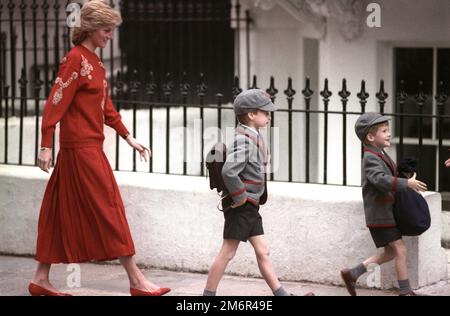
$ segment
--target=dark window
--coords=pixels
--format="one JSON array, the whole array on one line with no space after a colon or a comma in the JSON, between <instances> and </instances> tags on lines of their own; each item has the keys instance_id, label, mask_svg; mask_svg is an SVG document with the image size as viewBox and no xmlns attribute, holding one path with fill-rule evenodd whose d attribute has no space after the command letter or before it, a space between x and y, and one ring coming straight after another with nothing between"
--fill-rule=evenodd
<instances>
[{"instance_id":1,"label":"dark window","mask_svg":"<svg viewBox=\"0 0 450 316\"><path fill-rule=\"evenodd\" d=\"M447 147L443 146L440 151L440 161L438 162L439 170L439 191L442 192L450 192L450 168L445 167L444 162L446 160L450 157L450 152Z\"/></svg>"},{"instance_id":2,"label":"dark window","mask_svg":"<svg viewBox=\"0 0 450 316\"><path fill-rule=\"evenodd\" d=\"M120 29L120 45L123 56L123 64L128 70L128 78L134 69L138 70L140 81L148 81L150 70L154 73L155 81L159 88L166 80L166 74L171 72L171 78L174 85L173 90L175 96L179 96L179 85L183 78L183 71L187 74L186 80L191 86L191 96L189 102L197 100L195 96L200 73L204 74L208 89L206 101L215 102L215 93L222 92L225 100L230 100L234 74L234 31L231 27L230 0L217 0L213 1L205 0L136 0L122 2L123 25Z\"/></svg>"},{"instance_id":3,"label":"dark window","mask_svg":"<svg viewBox=\"0 0 450 316\"><path fill-rule=\"evenodd\" d=\"M438 83L441 82L444 84L444 91L450 96L450 49L448 48L437 49L437 79ZM450 120L444 120L442 128L443 139L450 139ZM444 108L444 114L448 114L449 112L445 110L445 105Z\"/></svg>"},{"instance_id":4,"label":"dark window","mask_svg":"<svg viewBox=\"0 0 450 316\"><path fill-rule=\"evenodd\" d=\"M437 51L437 79L438 83L441 82L444 84L443 88L447 95L450 95L450 48L438 48ZM447 147L444 146L440 152L440 161L438 162L439 170L440 191L450 191L450 168L446 168L444 164L445 160L450 157L450 152ZM443 125L441 129L442 133L444 139L450 139L450 120L443 119ZM445 110L448 105L448 103L443 107L444 109L444 114L448 115L450 113Z\"/></svg>"},{"instance_id":5,"label":"dark window","mask_svg":"<svg viewBox=\"0 0 450 316\"><path fill-rule=\"evenodd\" d=\"M395 75L396 91L398 92L400 88L400 82L404 81L404 90L409 95L404 105L403 113L410 113L419 114L419 109L416 104L415 97L418 91L419 83L421 80L423 83L423 91L426 96L426 100L423 113L428 114L432 114L432 107L433 101L432 97L433 87L433 48L395 48ZM403 133L404 137L418 137L419 125L419 119L412 117L404 117ZM432 120L428 118L423 120L423 138L432 138ZM398 117L396 120L396 135L399 135L399 128L400 126ZM397 113L402 112L397 103L396 110Z\"/></svg>"},{"instance_id":6,"label":"dark window","mask_svg":"<svg viewBox=\"0 0 450 316\"><path fill-rule=\"evenodd\" d=\"M1 32L0 35L0 82L4 83L6 80L6 34L5 32Z\"/></svg>"},{"instance_id":7,"label":"dark window","mask_svg":"<svg viewBox=\"0 0 450 316\"><path fill-rule=\"evenodd\" d=\"M435 103L434 96L434 89L438 89L438 85L441 80L444 84L444 90L448 95L450 92L450 49L446 48L395 48L395 75L396 93L398 93L400 88L400 82L404 80L404 89L408 96L403 109L403 113L420 113L414 96L418 93L419 82L423 81L423 91L426 97L423 113L428 114L437 113L437 109L432 110ZM450 155L450 153L446 147L442 148L439 154L439 161L436 161L437 145L427 146L422 146L421 153L421 160L418 167L418 178L426 182L430 190L436 190L436 179L437 171L439 174L439 191L450 191L450 169L446 168L443 163ZM419 119L405 117L403 132L404 137L415 138L419 137ZM437 129L438 126L435 126L436 131L433 136L433 124L436 124L436 120L423 118L423 137L436 141L438 136ZM418 158L419 154L419 145L404 145L402 157L411 156ZM450 122L445 119L442 129L444 139L450 139ZM396 122L395 137L400 135L399 118L396 118ZM434 69L434 56L436 56L436 78L433 77ZM397 102L396 107L396 113L402 112ZM397 146L397 153L401 152L398 144ZM398 161L402 158L398 156Z\"/></svg>"},{"instance_id":8,"label":"dark window","mask_svg":"<svg viewBox=\"0 0 450 316\"><path fill-rule=\"evenodd\" d=\"M427 184L428 190L436 190L435 180L436 181L435 173L436 175L436 166L434 162L436 161L436 146L422 146L422 160L423 161L419 162L417 174L417 179L421 180ZM404 157L412 156L413 157L417 157L417 147L419 146L413 145L404 145Z\"/></svg>"}]
</instances>

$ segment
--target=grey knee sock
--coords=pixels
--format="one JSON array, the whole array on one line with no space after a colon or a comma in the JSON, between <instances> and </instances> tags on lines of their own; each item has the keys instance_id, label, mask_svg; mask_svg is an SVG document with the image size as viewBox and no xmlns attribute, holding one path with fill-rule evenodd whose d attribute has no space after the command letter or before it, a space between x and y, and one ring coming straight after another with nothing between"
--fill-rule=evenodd
<instances>
[{"instance_id":1,"label":"grey knee sock","mask_svg":"<svg viewBox=\"0 0 450 316\"><path fill-rule=\"evenodd\" d=\"M354 281L355 281L363 274L368 271L367 270L366 268L362 263L358 265L351 269L350 268L350 273Z\"/></svg>"},{"instance_id":2,"label":"grey knee sock","mask_svg":"<svg viewBox=\"0 0 450 316\"><path fill-rule=\"evenodd\" d=\"M405 295L403 294L407 294L412 291L410 286L409 279L404 279L406 280L398 280L399 287L400 291L400 294Z\"/></svg>"},{"instance_id":3,"label":"grey knee sock","mask_svg":"<svg viewBox=\"0 0 450 316\"><path fill-rule=\"evenodd\" d=\"M273 291L274 296L289 296L289 294L281 285L277 290Z\"/></svg>"},{"instance_id":4,"label":"grey knee sock","mask_svg":"<svg viewBox=\"0 0 450 316\"><path fill-rule=\"evenodd\" d=\"M204 288L203 296L216 296L216 291L212 291L205 289Z\"/></svg>"}]
</instances>

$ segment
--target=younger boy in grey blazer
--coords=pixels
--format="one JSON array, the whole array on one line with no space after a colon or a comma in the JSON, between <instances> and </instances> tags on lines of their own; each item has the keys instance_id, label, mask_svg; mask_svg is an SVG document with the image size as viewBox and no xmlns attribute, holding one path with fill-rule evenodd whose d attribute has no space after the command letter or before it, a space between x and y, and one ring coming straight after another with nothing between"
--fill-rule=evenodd
<instances>
[{"instance_id":1,"label":"younger boy in grey blazer","mask_svg":"<svg viewBox=\"0 0 450 316\"><path fill-rule=\"evenodd\" d=\"M381 264L395 259L396 272L400 290L400 296L411 296L415 295L410 286L407 272L406 255L407 250L395 221L393 211L393 206L395 199L395 192L409 187L417 191L426 191L426 184L416 179L416 175L409 179L398 178L395 163L383 149L390 146L389 118L373 112L369 112L360 116L355 125L355 131L358 137L364 143L361 175L362 179L362 192L366 223L377 248L384 247L384 252L373 256L351 269L341 269L341 276L351 296L356 296L355 284L360 275L366 272L369 264Z\"/></svg>"}]
</instances>

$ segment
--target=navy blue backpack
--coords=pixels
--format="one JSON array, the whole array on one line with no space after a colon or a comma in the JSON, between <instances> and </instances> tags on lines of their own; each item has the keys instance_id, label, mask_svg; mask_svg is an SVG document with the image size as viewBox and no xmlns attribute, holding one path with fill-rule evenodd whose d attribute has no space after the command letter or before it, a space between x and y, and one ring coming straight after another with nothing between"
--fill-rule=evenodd
<instances>
[{"instance_id":1,"label":"navy blue backpack","mask_svg":"<svg viewBox=\"0 0 450 316\"><path fill-rule=\"evenodd\" d=\"M431 221L430 213L427 202L425 200L420 194L409 188L405 190L396 192L394 210L394 216L398 227L402 234L406 236L416 236L420 235L430 227Z\"/></svg>"},{"instance_id":2,"label":"navy blue backpack","mask_svg":"<svg viewBox=\"0 0 450 316\"><path fill-rule=\"evenodd\" d=\"M413 190L408 187L406 190L399 191L395 193L394 216L398 227L402 234L406 236L416 236L420 235L430 227L431 223L430 211L426 201L422 196L422 195ZM398 166L399 176L401 176L405 173L414 173L416 170L416 159L409 157L407 157L400 162Z\"/></svg>"}]
</instances>

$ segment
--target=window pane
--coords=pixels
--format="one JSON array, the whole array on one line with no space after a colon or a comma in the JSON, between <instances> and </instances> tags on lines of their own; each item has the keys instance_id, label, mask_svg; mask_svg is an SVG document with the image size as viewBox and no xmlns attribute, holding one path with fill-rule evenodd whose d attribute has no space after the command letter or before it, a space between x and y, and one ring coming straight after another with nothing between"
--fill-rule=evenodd
<instances>
[{"instance_id":1,"label":"window pane","mask_svg":"<svg viewBox=\"0 0 450 316\"><path fill-rule=\"evenodd\" d=\"M404 106L404 113L409 113L418 114L419 110L416 103L415 97L418 91L419 81L423 82L423 89L426 96L426 100L423 113L428 114L432 114L432 101L433 73L433 48L395 48L395 73L396 95L400 88L400 82L404 80L404 89L408 96ZM419 137L419 119L415 117L404 117L403 133L404 137ZM432 119L423 119L423 138L432 138ZM399 118L396 118L396 136L400 134ZM399 113L401 112L399 105L396 103L396 112Z\"/></svg>"},{"instance_id":2,"label":"window pane","mask_svg":"<svg viewBox=\"0 0 450 316\"><path fill-rule=\"evenodd\" d=\"M446 168L444 164L445 160L446 160L450 157L450 153L447 147L442 147L440 151L439 171L440 181L440 186L439 191L442 192L450 192L450 168Z\"/></svg>"},{"instance_id":3,"label":"window pane","mask_svg":"<svg viewBox=\"0 0 450 316\"><path fill-rule=\"evenodd\" d=\"M438 49L437 54L437 77L438 83L442 81L444 84L444 91L450 96L450 48L445 48L443 49ZM443 138L450 139L450 120L444 120L442 128ZM449 115L449 111L445 111L445 105L444 107L444 113Z\"/></svg>"},{"instance_id":4,"label":"window pane","mask_svg":"<svg viewBox=\"0 0 450 316\"><path fill-rule=\"evenodd\" d=\"M198 102L197 89L200 80L199 73L204 74L208 89L205 102L216 103L216 93L221 92L224 96L223 101L231 101L231 94L234 76L234 43L235 31L231 27L231 0L217 0L213 1L199 0L188 1L184 0L135 0L135 1L121 1L121 10L123 18L123 23L120 29L120 44L124 65L128 71L125 75L131 80L133 70L137 69L141 83L149 79L149 72L153 72L154 79L158 87L157 100L164 100L164 95L161 88L167 81L166 73L170 73L173 85L172 96L180 97L179 85L184 79L191 85L188 99L188 103ZM240 27L245 27L245 22L241 20ZM143 89L141 89L142 97L146 98ZM183 77L185 71L187 76Z\"/></svg>"},{"instance_id":5,"label":"window pane","mask_svg":"<svg viewBox=\"0 0 450 316\"><path fill-rule=\"evenodd\" d=\"M435 165L436 157L436 146L422 146L422 160L418 161L417 170L417 179L418 179L426 183L428 187L428 190L436 190L435 180L436 182L436 169ZM404 152L403 157L407 157L409 156L418 159L418 145L404 145ZM399 145L397 145L397 152L399 149ZM397 163L399 163L400 161L399 157Z\"/></svg>"}]
</instances>

